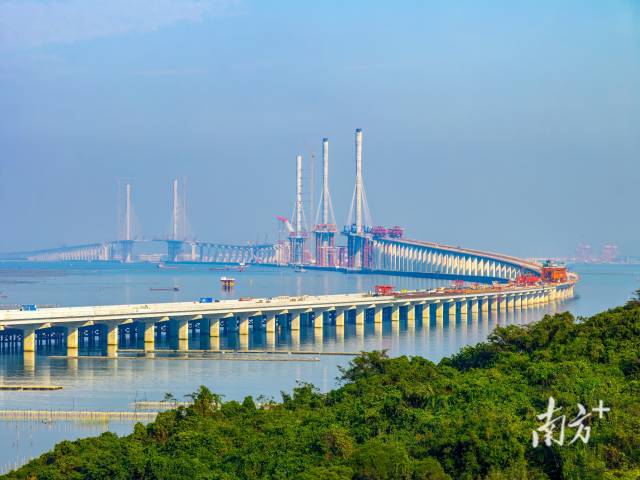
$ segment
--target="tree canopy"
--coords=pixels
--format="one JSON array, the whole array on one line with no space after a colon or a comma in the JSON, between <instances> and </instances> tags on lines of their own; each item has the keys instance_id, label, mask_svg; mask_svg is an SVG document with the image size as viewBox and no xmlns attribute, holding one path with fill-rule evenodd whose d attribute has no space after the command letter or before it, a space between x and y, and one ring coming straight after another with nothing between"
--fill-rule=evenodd
<instances>
[{"instance_id":1,"label":"tree canopy","mask_svg":"<svg viewBox=\"0 0 640 480\"><path fill-rule=\"evenodd\" d=\"M640 479L640 303L635 298L626 305L577 322L569 312L546 317L533 325L498 327L486 342L466 348L437 364L420 357L389 358L383 351L363 353L342 370L340 387L323 394L310 384L301 384L290 393L283 393L281 402L257 404L251 399L226 402L203 386L193 394L193 404L162 413L149 425L136 424L133 434L122 438L108 432L94 438L60 442L54 449L4 477L10 479L66 480L81 479L299 479L304 480L463 479L532 479ZM576 415L578 403L590 410L602 399L611 412L601 418L594 414L584 422L591 428L589 443L567 444L574 432L568 433L564 445L532 447L532 433L542 422L535 417L546 410L549 397L553 397L569 419Z\"/></svg>"}]
</instances>

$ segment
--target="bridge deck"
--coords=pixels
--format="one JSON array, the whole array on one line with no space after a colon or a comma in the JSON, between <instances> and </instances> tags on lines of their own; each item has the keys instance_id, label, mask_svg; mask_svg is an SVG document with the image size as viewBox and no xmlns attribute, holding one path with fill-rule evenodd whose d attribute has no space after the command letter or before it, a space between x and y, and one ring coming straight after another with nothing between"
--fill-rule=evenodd
<instances>
[{"instance_id":1,"label":"bridge deck","mask_svg":"<svg viewBox=\"0 0 640 480\"><path fill-rule=\"evenodd\" d=\"M343 309L383 307L425 303L454 302L468 300L534 294L545 294L572 287L573 283L551 284L522 287L487 287L474 290L468 290L463 293L432 291L415 291L385 296L376 296L370 293L364 293L311 296L307 295L239 300L226 300L210 303L188 302L162 303L44 308L33 311L20 311L10 310L0 312L0 328L32 325L38 328L44 323L51 325L93 321L100 322L114 321L123 322L144 319L160 321L175 317L211 317L224 318L247 315L251 316L271 314L284 314L293 312L324 311Z\"/></svg>"}]
</instances>

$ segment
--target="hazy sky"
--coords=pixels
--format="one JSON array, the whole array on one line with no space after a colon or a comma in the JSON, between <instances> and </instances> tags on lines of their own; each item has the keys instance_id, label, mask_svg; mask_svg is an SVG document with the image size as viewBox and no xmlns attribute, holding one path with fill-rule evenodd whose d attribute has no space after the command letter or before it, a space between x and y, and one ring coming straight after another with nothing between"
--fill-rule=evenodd
<instances>
[{"instance_id":1,"label":"hazy sky","mask_svg":"<svg viewBox=\"0 0 640 480\"><path fill-rule=\"evenodd\" d=\"M355 127L364 130L364 177L374 224L403 225L411 237L528 256L569 255L580 241L598 248L606 241L618 242L622 253L640 255L639 195L640 163L640 4L639 0L513 1L464 0L380 2L376 1L47 0L0 0L0 202L2 213L0 252L116 238L117 183L127 180L132 183L137 236L165 236L170 230L170 182L176 176L188 178L188 216L193 234L200 239L229 243L277 237L276 215L291 215L294 198L295 154L301 152L306 162L314 151L319 182L321 138L326 135L331 141L331 189L338 224L346 222L353 189Z\"/></svg>"}]
</instances>

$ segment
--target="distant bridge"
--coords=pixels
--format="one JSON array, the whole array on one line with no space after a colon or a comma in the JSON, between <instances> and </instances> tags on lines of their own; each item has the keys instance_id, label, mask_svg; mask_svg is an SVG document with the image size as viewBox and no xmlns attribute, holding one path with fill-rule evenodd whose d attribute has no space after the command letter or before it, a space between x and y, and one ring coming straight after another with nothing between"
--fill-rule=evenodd
<instances>
[{"instance_id":1,"label":"distant bridge","mask_svg":"<svg viewBox=\"0 0 640 480\"><path fill-rule=\"evenodd\" d=\"M155 254L156 259L166 261L181 261L226 263L279 264L279 244L228 244L198 241L182 241L174 240L154 239L152 240L120 240L60 247L54 248L4 254L0 255L0 259L9 260L19 260L39 262L64 261L131 261L134 248L146 245L157 244L166 244L166 254Z\"/></svg>"},{"instance_id":2,"label":"distant bridge","mask_svg":"<svg viewBox=\"0 0 640 480\"><path fill-rule=\"evenodd\" d=\"M124 195L123 230L119 240L4 255L0 258L34 261L148 261L238 263L272 265L299 265L351 272L374 272L457 279L485 282L514 280L521 275L541 275L541 264L507 255L403 238L405 229L397 226L386 228L371 223L365 192L362 170L363 134L362 129L356 129L355 140L356 180L348 226L341 232L347 237L347 246L335 245L337 229L329 193L329 140L323 138L323 177L319 223L310 231L304 223L302 180L302 155L296 156L296 203L292 219L278 217L288 229L287 241L270 244L247 244L235 245L186 239L186 200L180 196L178 181L174 179L172 187L171 233L167 239L135 240L133 232L132 186L125 184ZM162 244L167 248L161 253L133 253L146 244L154 242ZM311 253L309 243L311 232L315 238L315 254Z\"/></svg>"},{"instance_id":3,"label":"distant bridge","mask_svg":"<svg viewBox=\"0 0 640 480\"><path fill-rule=\"evenodd\" d=\"M362 243L362 260L359 267L338 264L332 269L351 272L373 272L483 281L504 281L513 280L523 274L540 275L541 264L511 256L429 242L400 238L376 237L363 235L349 241ZM287 244L266 244L244 245L197 241L155 240L112 241L3 255L4 259L19 259L29 261L124 261L136 246L154 243L166 245L166 254L157 254L157 261L180 261L210 263L239 263L263 265L288 265Z\"/></svg>"},{"instance_id":4,"label":"distant bridge","mask_svg":"<svg viewBox=\"0 0 640 480\"><path fill-rule=\"evenodd\" d=\"M540 275L541 267L538 263L506 255L422 241L400 238L375 237L364 239L362 243L371 245L369 255L362 264L365 269L382 272L424 275L474 280L475 279L513 280L524 274Z\"/></svg>"}]
</instances>

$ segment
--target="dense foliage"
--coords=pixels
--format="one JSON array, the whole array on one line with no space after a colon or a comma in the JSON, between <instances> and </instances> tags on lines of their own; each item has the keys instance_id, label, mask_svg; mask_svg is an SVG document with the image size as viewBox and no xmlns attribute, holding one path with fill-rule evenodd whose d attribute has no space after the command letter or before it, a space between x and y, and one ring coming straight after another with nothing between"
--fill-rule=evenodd
<instances>
[{"instance_id":1,"label":"dense foliage","mask_svg":"<svg viewBox=\"0 0 640 480\"><path fill-rule=\"evenodd\" d=\"M388 359L383 352L364 353L342 372L342 387L325 394L306 384L283 396L281 403L268 403L258 407L250 396L242 402L223 402L203 386L194 396L194 405L162 413L150 426L137 425L131 436L120 438L108 432L96 438L60 443L55 449L5 477L12 479L302 479L636 479L640 473L640 302L636 301L577 323L569 313L548 316L531 326L498 328L487 342L463 349L459 354L435 364L420 357ZM564 446L532 446L532 431L541 425L535 416L546 410L548 397L553 396L570 419L575 416L578 402L591 409L601 398L612 411L601 420L595 415L585 422L592 427L590 441L567 444L573 433L568 433Z\"/></svg>"}]
</instances>

